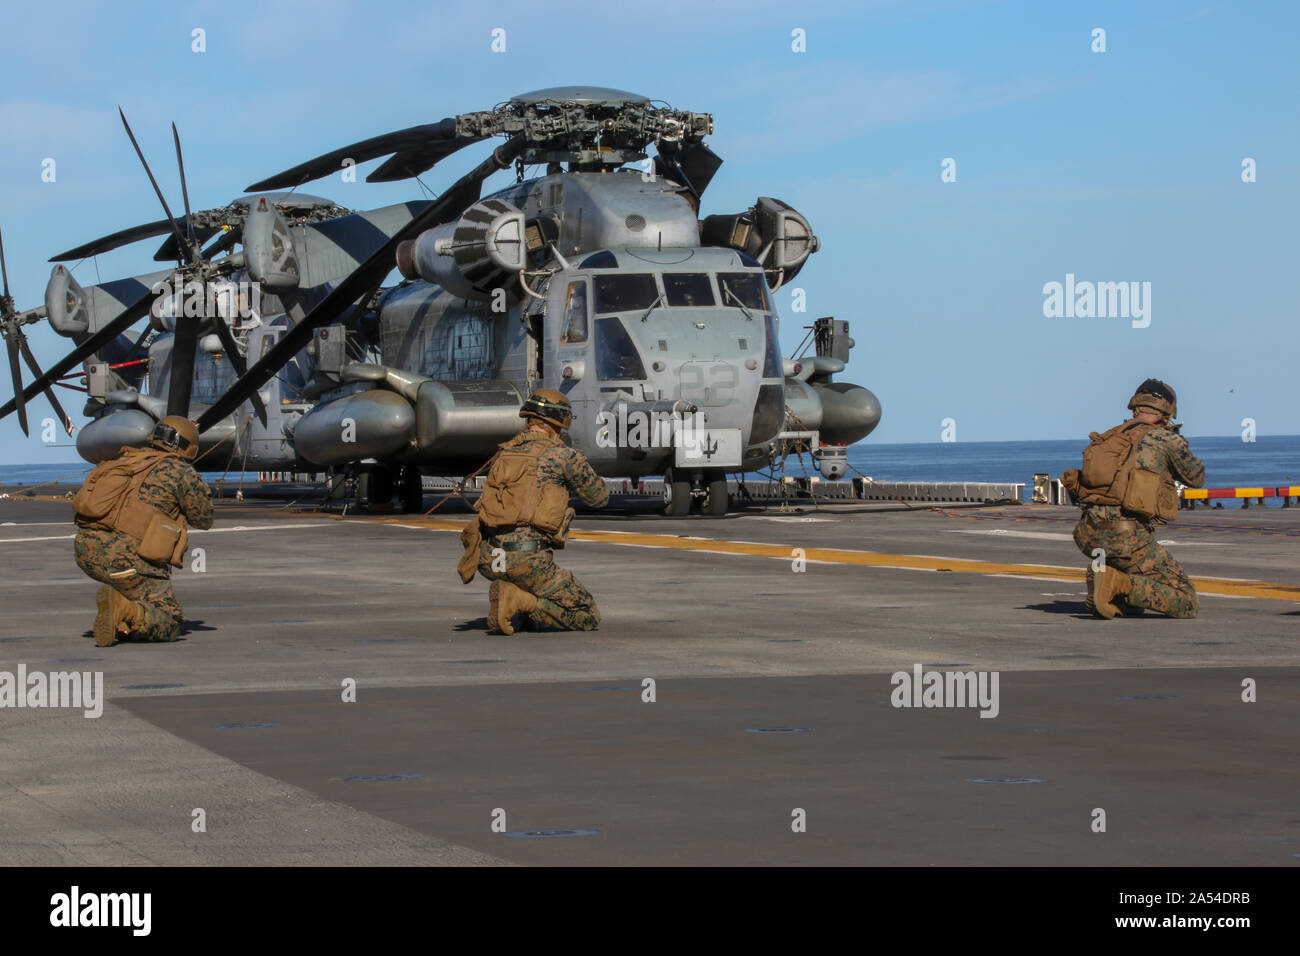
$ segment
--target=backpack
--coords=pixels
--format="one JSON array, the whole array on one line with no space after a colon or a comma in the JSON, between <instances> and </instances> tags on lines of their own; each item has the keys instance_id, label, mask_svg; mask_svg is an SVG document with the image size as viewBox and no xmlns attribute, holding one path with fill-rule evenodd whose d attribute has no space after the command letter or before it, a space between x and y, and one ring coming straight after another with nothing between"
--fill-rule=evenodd
<instances>
[{"instance_id":1,"label":"backpack","mask_svg":"<svg viewBox=\"0 0 1300 956\"><path fill-rule=\"evenodd\" d=\"M1131 419L1101 434L1090 433L1090 444L1083 451L1083 469L1070 469L1061 475L1061 481L1077 502L1084 504L1121 506L1126 512L1161 521L1173 520L1177 509L1176 494L1171 497L1167 492L1173 491L1172 482L1165 476L1136 467L1136 451L1141 442L1157 425Z\"/></svg>"},{"instance_id":2,"label":"backpack","mask_svg":"<svg viewBox=\"0 0 1300 956\"><path fill-rule=\"evenodd\" d=\"M114 517L122 512L133 491L137 493L147 476L165 461L166 453L159 452L153 455L126 455L100 463L94 467L73 499L73 505L79 524L116 524Z\"/></svg>"},{"instance_id":3,"label":"backpack","mask_svg":"<svg viewBox=\"0 0 1300 956\"><path fill-rule=\"evenodd\" d=\"M73 499L76 524L80 527L123 533L137 540L137 552L142 559L156 565L172 564L179 567L187 545L187 535L182 519L174 519L139 499L138 494L146 479L173 455L162 450L129 448L119 457L96 465Z\"/></svg>"},{"instance_id":4,"label":"backpack","mask_svg":"<svg viewBox=\"0 0 1300 956\"><path fill-rule=\"evenodd\" d=\"M563 536L573 512L568 508L569 494L567 487L553 482L538 483L538 469L541 456L550 448L560 444L557 438L548 442L534 437L526 445L520 436L502 445L489 470L482 493L475 506L483 526L495 529L505 529L523 526L533 527L551 536L562 548Z\"/></svg>"}]
</instances>

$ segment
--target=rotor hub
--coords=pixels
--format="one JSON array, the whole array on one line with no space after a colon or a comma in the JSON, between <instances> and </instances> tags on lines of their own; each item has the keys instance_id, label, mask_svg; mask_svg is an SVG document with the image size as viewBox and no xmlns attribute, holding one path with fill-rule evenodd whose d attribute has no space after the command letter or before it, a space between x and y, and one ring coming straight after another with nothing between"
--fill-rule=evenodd
<instances>
[{"instance_id":1,"label":"rotor hub","mask_svg":"<svg viewBox=\"0 0 1300 956\"><path fill-rule=\"evenodd\" d=\"M524 136L525 148L519 160L526 165L566 161L583 168L614 167L648 158L645 149L653 142L663 151L670 151L684 141L698 141L713 131L713 115L673 109L666 104L657 106L645 96L602 87L555 87L517 96L491 110L457 115L456 136L468 138L496 135Z\"/></svg>"}]
</instances>

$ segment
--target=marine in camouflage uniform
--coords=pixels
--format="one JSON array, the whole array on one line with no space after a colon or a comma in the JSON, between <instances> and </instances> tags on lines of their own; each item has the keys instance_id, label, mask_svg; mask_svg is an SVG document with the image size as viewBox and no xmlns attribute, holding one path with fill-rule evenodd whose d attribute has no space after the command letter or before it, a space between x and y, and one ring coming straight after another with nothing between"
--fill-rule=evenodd
<instances>
[{"instance_id":1,"label":"marine in camouflage uniform","mask_svg":"<svg viewBox=\"0 0 1300 956\"><path fill-rule=\"evenodd\" d=\"M124 613L125 622L117 629L119 638L128 636L146 642L169 642L177 639L185 615L170 582L171 566L154 564L141 558L137 550L139 541L122 532L80 527L75 540L75 560L85 574L105 585L97 596L100 614L97 618L96 639L100 644L100 618L107 613L110 588L130 603ZM173 519L182 516L195 529L209 529L213 523L213 509L209 489L189 462L179 454L168 454L164 462L146 476L139 490L138 499ZM155 448L175 452L175 448L152 439ZM123 448L123 454L139 454L141 449ZM190 425L196 450L198 432ZM175 423L176 417L162 420Z\"/></svg>"},{"instance_id":2,"label":"marine in camouflage uniform","mask_svg":"<svg viewBox=\"0 0 1300 956\"><path fill-rule=\"evenodd\" d=\"M1109 587L1106 593L1094 594L1093 571L1089 571L1090 603L1104 604L1111 597L1116 610L1125 616L1141 614L1143 609L1150 609L1174 618L1192 618L1198 614L1198 597L1191 580L1167 549L1156 541L1155 529L1165 522L1126 512L1120 505L1084 504L1082 516L1073 533L1074 542L1090 558L1096 548L1103 550L1105 567L1122 572L1118 579L1118 592ZM1176 412L1176 396L1172 389L1157 380L1146 380L1130 402L1135 418L1158 424L1141 439L1135 451L1135 467L1191 487L1201 487L1205 477L1204 463L1191 453L1187 440L1168 422Z\"/></svg>"},{"instance_id":3,"label":"marine in camouflage uniform","mask_svg":"<svg viewBox=\"0 0 1300 956\"><path fill-rule=\"evenodd\" d=\"M566 630L595 630L601 618L593 596L569 571L555 564L551 535L529 524L501 530L480 526L482 540L478 547L478 573L494 582L488 627L512 634L511 619L515 610L524 610L532 624ZM567 398L552 390L539 390L520 413L531 424L500 448L529 451L538 455L536 478L539 487L544 484L558 485L590 507L605 507L609 498L608 489L581 452L566 445L560 435L571 420ZM534 598L512 603L500 592L499 582L507 582ZM537 397L543 400L541 412L529 412L530 406Z\"/></svg>"}]
</instances>

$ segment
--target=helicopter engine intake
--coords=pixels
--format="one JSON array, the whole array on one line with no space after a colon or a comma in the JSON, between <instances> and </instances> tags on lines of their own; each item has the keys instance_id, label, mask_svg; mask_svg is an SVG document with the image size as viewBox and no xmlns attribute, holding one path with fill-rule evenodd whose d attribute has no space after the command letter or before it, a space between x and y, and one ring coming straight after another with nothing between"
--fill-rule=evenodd
<instances>
[{"instance_id":1,"label":"helicopter engine intake","mask_svg":"<svg viewBox=\"0 0 1300 956\"><path fill-rule=\"evenodd\" d=\"M90 317L84 290L67 269L61 265L56 265L52 271L45 293L45 304L49 321L59 334L65 336L81 335L90 331Z\"/></svg>"},{"instance_id":2,"label":"helicopter engine intake","mask_svg":"<svg viewBox=\"0 0 1300 956\"><path fill-rule=\"evenodd\" d=\"M514 205L501 199L489 199L474 204L454 223L449 223L427 230L415 239L399 244L396 257L399 270L406 279L422 278L447 290L457 297L481 301L490 299L496 290L513 286L526 262L525 214Z\"/></svg>"},{"instance_id":3,"label":"helicopter engine intake","mask_svg":"<svg viewBox=\"0 0 1300 956\"><path fill-rule=\"evenodd\" d=\"M769 286L774 290L794 278L810 255L819 250L820 243L806 218L786 203L769 197L759 197L755 205L742 213L709 216L700 221L701 244L736 249L760 263L766 272Z\"/></svg>"},{"instance_id":4,"label":"helicopter engine intake","mask_svg":"<svg viewBox=\"0 0 1300 956\"><path fill-rule=\"evenodd\" d=\"M293 289L299 285L301 273L298 257L288 225L280 210L269 204L266 197L260 197L251 207L243 227L242 239L247 270L252 279L273 290Z\"/></svg>"}]
</instances>

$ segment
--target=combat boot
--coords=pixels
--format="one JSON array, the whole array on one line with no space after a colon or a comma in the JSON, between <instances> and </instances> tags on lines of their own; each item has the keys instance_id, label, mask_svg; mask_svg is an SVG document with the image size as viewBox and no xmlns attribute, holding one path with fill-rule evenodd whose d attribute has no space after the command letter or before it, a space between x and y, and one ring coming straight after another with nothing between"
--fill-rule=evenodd
<instances>
[{"instance_id":1,"label":"combat boot","mask_svg":"<svg viewBox=\"0 0 1300 956\"><path fill-rule=\"evenodd\" d=\"M1135 617L1142 616L1147 609L1140 606L1130 604L1125 598L1119 598L1113 602L1118 610L1120 617Z\"/></svg>"},{"instance_id":2,"label":"combat boot","mask_svg":"<svg viewBox=\"0 0 1300 956\"><path fill-rule=\"evenodd\" d=\"M517 613L529 613L537 607L537 597L509 582L502 581L497 606L497 622L503 634L509 635L514 633L512 617Z\"/></svg>"},{"instance_id":3,"label":"combat boot","mask_svg":"<svg viewBox=\"0 0 1300 956\"><path fill-rule=\"evenodd\" d=\"M498 619L501 584L499 580L493 580L489 589L490 606L487 617L488 629L488 634L495 634L504 633Z\"/></svg>"},{"instance_id":4,"label":"combat boot","mask_svg":"<svg viewBox=\"0 0 1300 956\"><path fill-rule=\"evenodd\" d=\"M97 614L94 626L94 634L96 645L100 647L110 647L120 634L124 636L130 633L133 624L141 623L144 617L135 603L110 586L104 586L97 593Z\"/></svg>"},{"instance_id":5,"label":"combat boot","mask_svg":"<svg viewBox=\"0 0 1300 956\"><path fill-rule=\"evenodd\" d=\"M125 638L141 628L147 622L143 606L138 602L130 599L115 590L111 597L115 606L113 613L116 631L119 637Z\"/></svg>"},{"instance_id":6,"label":"combat boot","mask_svg":"<svg viewBox=\"0 0 1300 956\"><path fill-rule=\"evenodd\" d=\"M1106 619L1113 619L1119 611L1113 599L1129 594L1132 582L1129 575L1109 566L1094 580L1092 599L1094 614Z\"/></svg>"},{"instance_id":7,"label":"combat boot","mask_svg":"<svg viewBox=\"0 0 1300 956\"><path fill-rule=\"evenodd\" d=\"M1086 573L1087 597L1086 595L1085 604L1088 611L1095 616L1100 617L1106 616L1098 613L1096 602L1096 596L1097 582L1102 576L1102 572L1095 571L1090 565Z\"/></svg>"},{"instance_id":8,"label":"combat boot","mask_svg":"<svg viewBox=\"0 0 1300 956\"><path fill-rule=\"evenodd\" d=\"M114 643L116 631L115 623L112 618L112 603L111 596L113 589L107 585L103 585L98 590L96 594L97 613L93 623L92 630L96 646L103 647L110 646Z\"/></svg>"}]
</instances>

